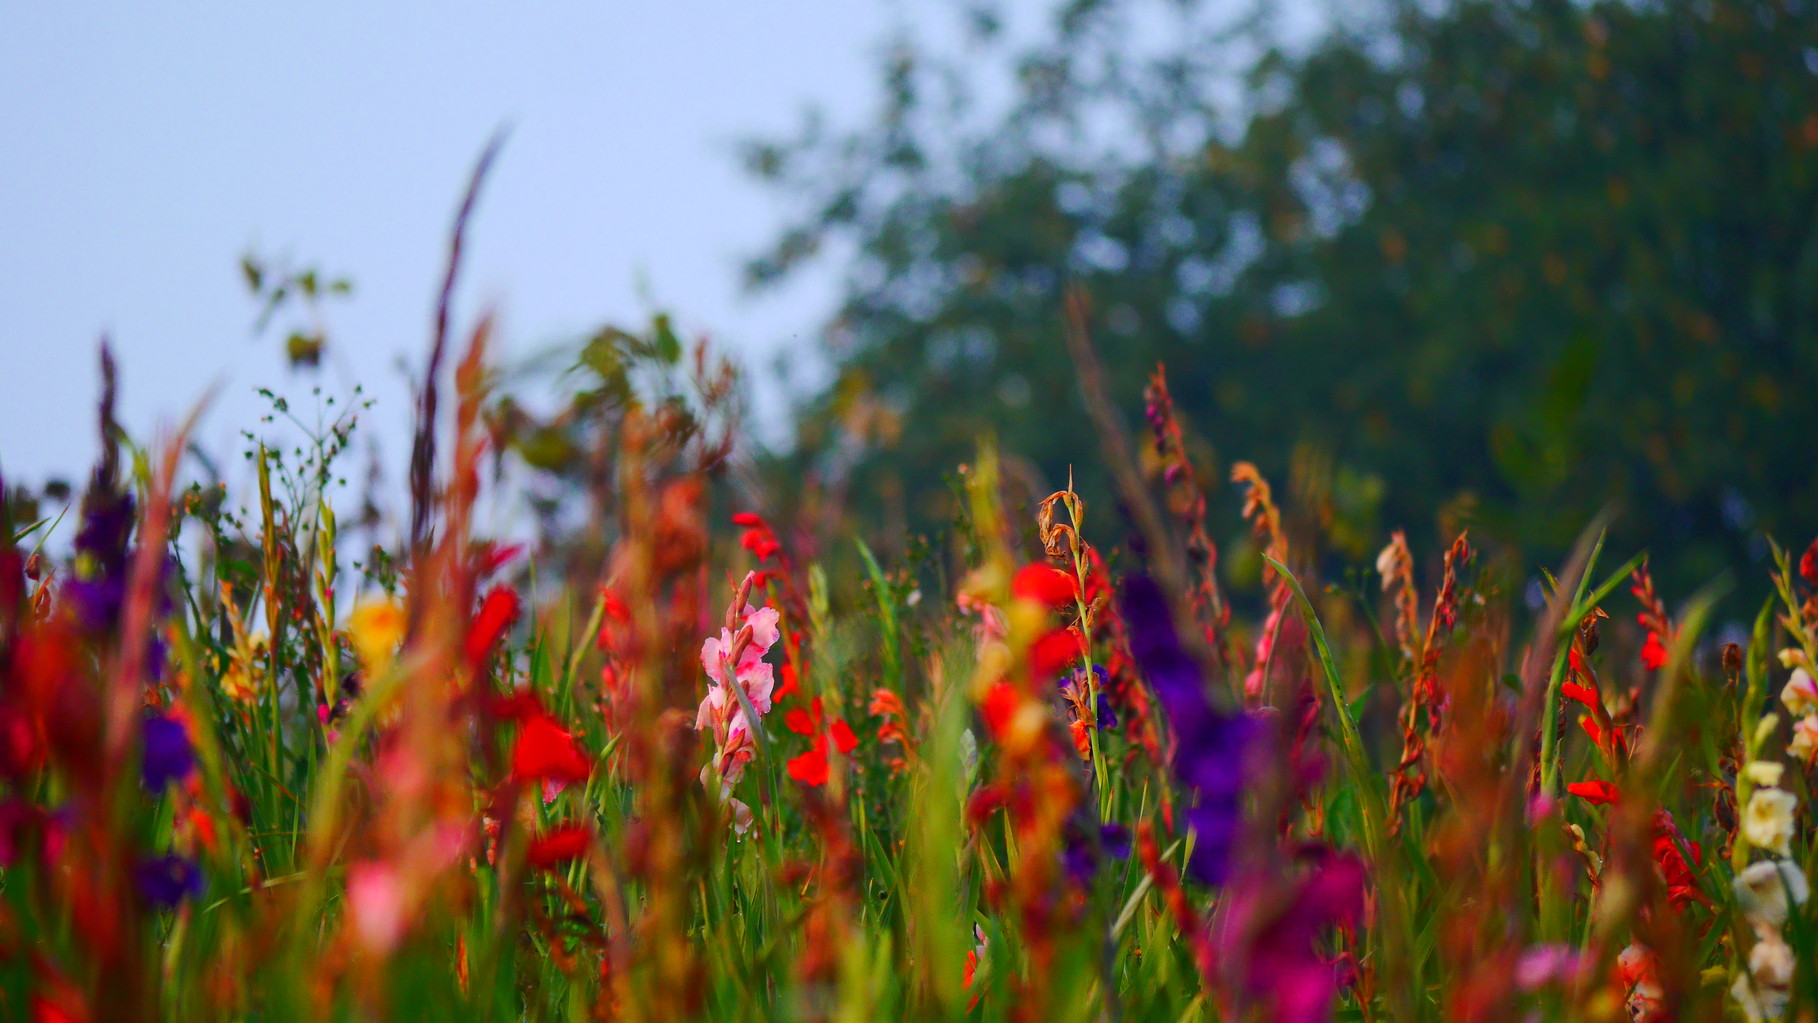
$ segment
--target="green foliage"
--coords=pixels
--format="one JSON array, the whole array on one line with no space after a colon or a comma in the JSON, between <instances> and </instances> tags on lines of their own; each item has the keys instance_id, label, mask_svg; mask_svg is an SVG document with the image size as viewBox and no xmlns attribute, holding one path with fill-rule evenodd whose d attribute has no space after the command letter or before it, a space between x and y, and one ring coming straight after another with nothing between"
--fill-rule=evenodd
<instances>
[{"instance_id":1,"label":"green foliage","mask_svg":"<svg viewBox=\"0 0 1818 1023\"><path fill-rule=\"evenodd\" d=\"M1225 452L1241 453L1275 476L1308 459L1335 466L1349 482L1313 496L1351 557L1385 526L1408 526L1419 543L1467 522L1544 560L1559 556L1583 521L1614 507L1613 540L1675 552L1672 583L1689 587L1720 571L1764 568L1763 532L1789 534L1818 499L1807 452L1818 423L1818 243L1818 8L1769 0L1425 5L1389 2L1349 6L1312 41L1295 41L1260 13L1234 21L1211 4L1105 0L1058 5L1039 40L1007 31L992 4L968 4L966 44L951 54L904 39L885 60L886 104L871 124L750 147L750 168L799 200L799 223L750 268L758 285L781 277L837 239L857 248L829 348L839 379L805 408L790 471L848 472L829 452L861 442L850 469L857 495L902 495L911 520L929 521L947 504L938 480L989 429L1056 485L1093 440L1062 344L1064 288L1075 282L1089 293L1114 396L1132 404L1155 361L1166 360L1176 401L1201 435L1202 482L1222 479ZM867 407L914 430L877 430Z\"/></svg>"}]
</instances>

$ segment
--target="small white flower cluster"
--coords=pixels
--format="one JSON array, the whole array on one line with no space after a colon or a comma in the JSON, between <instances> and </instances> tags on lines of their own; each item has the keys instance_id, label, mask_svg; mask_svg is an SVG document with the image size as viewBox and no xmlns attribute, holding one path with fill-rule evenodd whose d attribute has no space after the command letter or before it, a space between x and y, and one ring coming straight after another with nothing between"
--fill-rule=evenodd
<instances>
[{"instance_id":1,"label":"small white flower cluster","mask_svg":"<svg viewBox=\"0 0 1818 1023\"><path fill-rule=\"evenodd\" d=\"M1744 869L1733 882L1740 911L1758 939L1749 952L1746 973L1739 973L1730 990L1750 1023L1782 1019L1789 1002L1795 955L1781 933L1792 907L1804 903L1809 893L1807 879L1799 867L1788 859L1760 861Z\"/></svg>"}]
</instances>

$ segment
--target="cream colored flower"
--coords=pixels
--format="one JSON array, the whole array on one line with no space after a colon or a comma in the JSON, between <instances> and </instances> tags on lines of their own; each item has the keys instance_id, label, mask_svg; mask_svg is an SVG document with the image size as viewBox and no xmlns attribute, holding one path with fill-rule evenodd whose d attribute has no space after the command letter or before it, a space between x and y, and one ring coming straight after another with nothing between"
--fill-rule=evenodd
<instances>
[{"instance_id":1,"label":"cream colored flower","mask_svg":"<svg viewBox=\"0 0 1818 1023\"><path fill-rule=\"evenodd\" d=\"M1790 985L1794 968L1794 958L1791 948L1776 934L1771 934L1755 944L1750 952L1748 961L1749 973L1745 976L1739 975L1730 991L1751 1023L1782 1019L1790 999Z\"/></svg>"},{"instance_id":2,"label":"cream colored flower","mask_svg":"<svg viewBox=\"0 0 1818 1023\"><path fill-rule=\"evenodd\" d=\"M1758 786L1771 787L1777 787L1784 772L1784 765L1777 762L1767 761L1752 761L1745 768L1745 773L1749 780Z\"/></svg>"},{"instance_id":3,"label":"cream colored flower","mask_svg":"<svg viewBox=\"0 0 1818 1023\"><path fill-rule=\"evenodd\" d=\"M1751 864L1736 877L1733 886L1740 910L1753 928L1777 932L1787 919L1789 912L1789 900L1792 905L1804 904L1809 894L1808 882L1801 868L1791 860L1763 860Z\"/></svg>"},{"instance_id":4,"label":"cream colored flower","mask_svg":"<svg viewBox=\"0 0 1818 1023\"><path fill-rule=\"evenodd\" d=\"M1818 683L1803 666L1793 670L1780 695L1782 701L1791 713L1798 716L1803 716L1818 712Z\"/></svg>"},{"instance_id":5,"label":"cream colored flower","mask_svg":"<svg viewBox=\"0 0 1818 1023\"><path fill-rule=\"evenodd\" d=\"M1744 837L1753 845L1781 856L1787 856L1790 852L1789 844L1794 831L1793 813L1797 803L1795 795L1779 789L1765 788L1756 790L1751 796L1745 810L1743 824Z\"/></svg>"},{"instance_id":6,"label":"cream colored flower","mask_svg":"<svg viewBox=\"0 0 1818 1023\"><path fill-rule=\"evenodd\" d=\"M1818 714L1808 715L1793 725L1793 737L1787 748L1788 753L1809 764L1818 753Z\"/></svg>"}]
</instances>

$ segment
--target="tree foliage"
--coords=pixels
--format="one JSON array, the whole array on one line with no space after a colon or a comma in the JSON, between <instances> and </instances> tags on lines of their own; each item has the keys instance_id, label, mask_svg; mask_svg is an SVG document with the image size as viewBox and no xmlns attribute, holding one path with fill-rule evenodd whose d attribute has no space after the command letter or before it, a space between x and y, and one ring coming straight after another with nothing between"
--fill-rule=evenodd
<instances>
[{"instance_id":1,"label":"tree foliage","mask_svg":"<svg viewBox=\"0 0 1818 1023\"><path fill-rule=\"evenodd\" d=\"M1062 341L1065 288L1085 288L1113 394L1130 414L1156 361L1167 362L1176 400L1204 440L1202 480L1222 480L1221 457L1250 459L1284 478L1354 555L1397 525L1431 537L1431 509L1539 555L1560 549L1587 517L1612 506L1625 541L1673 550L1688 580L1762 559L1763 534L1807 530L1818 490L1811 466L1818 388L1818 5L1792 0L1375 4L1301 37L1259 13L1234 20L1192 0L1078 0L1058 6L1042 33L1018 35L989 4L963 7L964 39L946 47L902 39L888 52L884 105L873 122L840 132L812 122L797 139L751 145L748 164L801 203L798 223L750 267L755 283L777 280L820 252L852 253L843 300L828 335L836 382L804 405L791 470L837 478L855 495L900 495L910 519L940 510L944 474L989 430L1051 480L1063 479L1092 432Z\"/></svg>"}]
</instances>

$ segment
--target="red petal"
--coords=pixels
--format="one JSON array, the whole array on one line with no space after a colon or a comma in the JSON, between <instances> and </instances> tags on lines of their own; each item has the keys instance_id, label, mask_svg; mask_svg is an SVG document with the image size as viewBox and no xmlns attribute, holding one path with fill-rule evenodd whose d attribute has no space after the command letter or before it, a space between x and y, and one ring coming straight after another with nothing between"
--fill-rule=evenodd
<instances>
[{"instance_id":1,"label":"red petal","mask_svg":"<svg viewBox=\"0 0 1818 1023\"><path fill-rule=\"evenodd\" d=\"M1041 564L1030 564L1018 571L1011 584L1012 596L1031 600L1053 608L1063 608L1074 603L1078 590L1073 578L1060 570Z\"/></svg>"},{"instance_id":2,"label":"red petal","mask_svg":"<svg viewBox=\"0 0 1818 1023\"><path fill-rule=\"evenodd\" d=\"M1589 675L1583 658L1580 652L1575 646L1569 649L1568 660L1572 670L1580 675Z\"/></svg>"},{"instance_id":3,"label":"red petal","mask_svg":"<svg viewBox=\"0 0 1818 1023\"><path fill-rule=\"evenodd\" d=\"M508 586L500 585L489 591L466 636L465 651L470 669L476 672L490 655L494 647L518 616L521 605L518 595Z\"/></svg>"},{"instance_id":4,"label":"red petal","mask_svg":"<svg viewBox=\"0 0 1818 1023\"><path fill-rule=\"evenodd\" d=\"M513 752L511 774L515 782L556 781L566 783L586 782L592 766L574 738L546 713L538 712L528 717L521 726Z\"/></svg>"},{"instance_id":5,"label":"red petal","mask_svg":"<svg viewBox=\"0 0 1818 1023\"><path fill-rule=\"evenodd\" d=\"M830 729L832 740L835 747L842 754L850 753L857 746L857 740L852 730L844 720L835 719Z\"/></svg>"},{"instance_id":6,"label":"red petal","mask_svg":"<svg viewBox=\"0 0 1818 1023\"><path fill-rule=\"evenodd\" d=\"M1560 690L1563 696L1589 707L1594 707L1598 705L1599 698L1596 690L1576 683L1564 682Z\"/></svg>"},{"instance_id":7,"label":"red petal","mask_svg":"<svg viewBox=\"0 0 1818 1023\"><path fill-rule=\"evenodd\" d=\"M1001 734L1016 711L1020 702L1019 696L1008 683L998 682L992 686L981 703L981 714L990 733L994 736Z\"/></svg>"},{"instance_id":8,"label":"red petal","mask_svg":"<svg viewBox=\"0 0 1818 1023\"><path fill-rule=\"evenodd\" d=\"M1668 659L1668 653L1656 632L1649 632L1641 653L1641 661L1648 670L1658 670L1664 666Z\"/></svg>"},{"instance_id":9,"label":"red petal","mask_svg":"<svg viewBox=\"0 0 1818 1023\"><path fill-rule=\"evenodd\" d=\"M1580 716L1579 723L1583 729L1595 743L1601 743L1602 735L1601 730L1597 724L1588 716Z\"/></svg>"},{"instance_id":10,"label":"red petal","mask_svg":"<svg viewBox=\"0 0 1818 1023\"><path fill-rule=\"evenodd\" d=\"M591 839L591 832L584 826L573 822L558 825L545 834L533 840L528 848L527 861L531 867L538 869L548 869L559 864L577 859L584 855Z\"/></svg>"},{"instance_id":11,"label":"red petal","mask_svg":"<svg viewBox=\"0 0 1818 1023\"><path fill-rule=\"evenodd\" d=\"M784 715L784 725L789 731L802 735L811 735L816 731L814 717L806 710L798 707L790 710Z\"/></svg>"},{"instance_id":12,"label":"red petal","mask_svg":"<svg viewBox=\"0 0 1818 1023\"><path fill-rule=\"evenodd\" d=\"M761 515L749 512L740 512L734 514L731 519L732 524L748 528L768 528Z\"/></svg>"},{"instance_id":13,"label":"red petal","mask_svg":"<svg viewBox=\"0 0 1818 1023\"><path fill-rule=\"evenodd\" d=\"M1609 782L1594 780L1595 781L1571 783L1567 785L1567 793L1578 796L1594 804L1610 804L1619 800L1620 794L1616 787Z\"/></svg>"},{"instance_id":14,"label":"red petal","mask_svg":"<svg viewBox=\"0 0 1818 1023\"><path fill-rule=\"evenodd\" d=\"M1029 655L1030 668L1033 675L1042 679L1055 677L1063 671L1071 668L1082 652L1079 637L1069 629L1053 629L1032 644Z\"/></svg>"},{"instance_id":15,"label":"red petal","mask_svg":"<svg viewBox=\"0 0 1818 1023\"><path fill-rule=\"evenodd\" d=\"M816 747L803 754L788 761L787 768L791 777L807 785L816 786L824 785L828 781L829 775L828 759L821 744L817 743Z\"/></svg>"},{"instance_id":16,"label":"red petal","mask_svg":"<svg viewBox=\"0 0 1818 1023\"><path fill-rule=\"evenodd\" d=\"M798 676L793 664L786 664L780 667L781 680L774 690L771 696L773 704L799 691Z\"/></svg>"}]
</instances>

